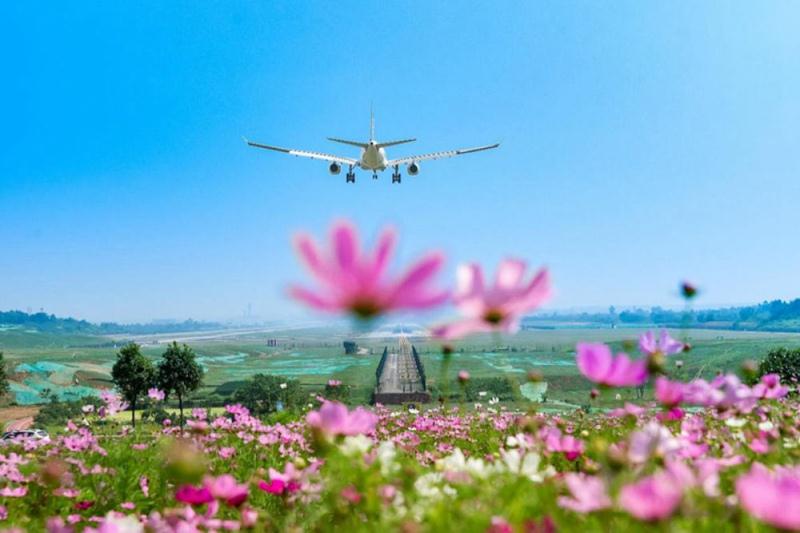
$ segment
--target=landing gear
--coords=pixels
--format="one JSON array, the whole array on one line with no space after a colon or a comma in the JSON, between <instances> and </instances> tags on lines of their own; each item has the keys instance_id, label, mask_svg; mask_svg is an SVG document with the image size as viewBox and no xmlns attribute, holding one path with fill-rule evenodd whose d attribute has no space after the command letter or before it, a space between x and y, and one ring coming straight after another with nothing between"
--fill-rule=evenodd
<instances>
[{"instance_id":1,"label":"landing gear","mask_svg":"<svg viewBox=\"0 0 800 533\"><path fill-rule=\"evenodd\" d=\"M376 172L374 172L372 177L373 177L374 180L377 180L378 178L378 176Z\"/></svg>"},{"instance_id":2,"label":"landing gear","mask_svg":"<svg viewBox=\"0 0 800 533\"><path fill-rule=\"evenodd\" d=\"M401 175L399 171L399 165L395 165L394 167L394 171L392 175L392 183L401 183Z\"/></svg>"},{"instance_id":3,"label":"landing gear","mask_svg":"<svg viewBox=\"0 0 800 533\"><path fill-rule=\"evenodd\" d=\"M346 175L346 183L355 183L355 174L353 171L353 166L351 165L347 174Z\"/></svg>"}]
</instances>

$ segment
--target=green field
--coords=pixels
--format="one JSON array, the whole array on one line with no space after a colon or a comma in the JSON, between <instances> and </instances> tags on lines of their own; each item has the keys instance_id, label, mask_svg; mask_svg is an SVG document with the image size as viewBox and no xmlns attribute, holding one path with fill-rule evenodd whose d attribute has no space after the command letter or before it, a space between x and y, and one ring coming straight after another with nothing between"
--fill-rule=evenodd
<instances>
[{"instance_id":1,"label":"green field","mask_svg":"<svg viewBox=\"0 0 800 533\"><path fill-rule=\"evenodd\" d=\"M256 373L274 374L298 379L312 391L321 389L328 379L335 378L352 387L354 402L368 402L375 380L375 370L384 347L396 345L397 337L359 337L337 328L309 328L277 331L230 331L176 335L177 340L192 345L206 371L204 395L208 395L227 383L229 390L238 382ZM474 377L509 376L522 385L530 369L541 372L548 385L547 399L577 404L585 403L590 384L578 374L574 361L574 348L577 341L600 341L612 343L617 350L635 351L632 343L643 330L639 329L548 329L523 331L512 337L479 336L457 343L447 373L452 380L458 370L467 370ZM45 387L66 399L89 393L96 388L111 386L109 375L118 346L128 339L47 334L10 328L0 329L0 350L4 350L11 375L14 398L20 405L40 402L39 394ZM735 370L746 360L757 360L777 346L800 347L800 334L705 330L690 330L686 332L672 331L674 335L693 344L691 352L674 357L684 361L683 377L711 377L721 370ZM440 345L425 338L411 337L425 365L429 387L437 388L442 376ZM137 337L146 355L158 358L172 337L162 336ZM361 349L359 355L345 355L341 344L344 339L355 339ZM267 347L267 339L276 339L277 346ZM633 391L623 391L623 398L633 397Z\"/></svg>"}]
</instances>

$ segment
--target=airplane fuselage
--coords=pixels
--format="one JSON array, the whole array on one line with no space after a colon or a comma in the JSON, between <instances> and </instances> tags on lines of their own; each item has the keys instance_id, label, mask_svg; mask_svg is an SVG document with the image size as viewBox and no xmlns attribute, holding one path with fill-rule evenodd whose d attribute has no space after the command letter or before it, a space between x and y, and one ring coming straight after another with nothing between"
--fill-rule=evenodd
<instances>
[{"instance_id":1,"label":"airplane fuselage","mask_svg":"<svg viewBox=\"0 0 800 533\"><path fill-rule=\"evenodd\" d=\"M387 158L384 149L378 147L376 141L370 141L362 151L360 161L360 167L367 170L380 171L386 170L387 165Z\"/></svg>"}]
</instances>

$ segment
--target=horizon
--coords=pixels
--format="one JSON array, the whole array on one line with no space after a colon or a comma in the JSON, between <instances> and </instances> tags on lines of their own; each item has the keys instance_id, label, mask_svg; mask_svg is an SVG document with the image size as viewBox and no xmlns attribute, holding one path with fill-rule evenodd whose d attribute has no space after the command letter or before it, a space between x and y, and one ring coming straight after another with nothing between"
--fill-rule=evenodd
<instances>
[{"instance_id":1,"label":"horizon","mask_svg":"<svg viewBox=\"0 0 800 533\"><path fill-rule=\"evenodd\" d=\"M13 75L0 90L6 111L0 151L0 226L6 251L0 265L0 306L100 321L137 322L172 316L214 321L236 316L248 308L265 320L315 320L328 318L307 312L284 296L288 282L309 283L290 247L291 234L303 229L320 238L335 218L352 218L368 243L389 223L400 230L396 269L429 249L442 249L449 258L440 283L451 286L456 264L476 260L491 272L501 257L516 256L550 268L557 295L542 310L609 306L608 301L648 301L659 307L680 306L676 285L686 278L702 288L701 306L796 298L800 293L795 229L800 225L797 143L800 133L800 36L795 26L800 5L694 4L536 5L516 2L462 9L414 2L371 9L359 4L233 4L223 11L208 4L77 5L49 11L18 3L10 7L13 24L1 37ZM361 171L354 186L328 173L326 164L248 148L241 139L353 157L357 152L326 141L327 136L361 139L368 135L370 102L374 103L378 139L417 137L415 144L388 148L391 157L503 142L497 150L421 164L421 173L393 186L388 171L376 182ZM414 21L393 33L384 20ZM357 31L342 31L342 12Z\"/></svg>"}]
</instances>

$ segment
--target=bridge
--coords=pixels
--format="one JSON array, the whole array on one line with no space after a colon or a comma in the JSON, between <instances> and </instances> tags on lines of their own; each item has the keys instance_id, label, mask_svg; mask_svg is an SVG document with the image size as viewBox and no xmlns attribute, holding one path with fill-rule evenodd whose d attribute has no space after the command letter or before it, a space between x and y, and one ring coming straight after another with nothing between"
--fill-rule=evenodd
<instances>
[{"instance_id":1,"label":"bridge","mask_svg":"<svg viewBox=\"0 0 800 533\"><path fill-rule=\"evenodd\" d=\"M415 348L405 337L401 335L397 348L390 352L386 346L376 372L377 383L373 396L374 403L388 404L417 403L429 402L431 398L426 386L426 378L424 368Z\"/></svg>"}]
</instances>

